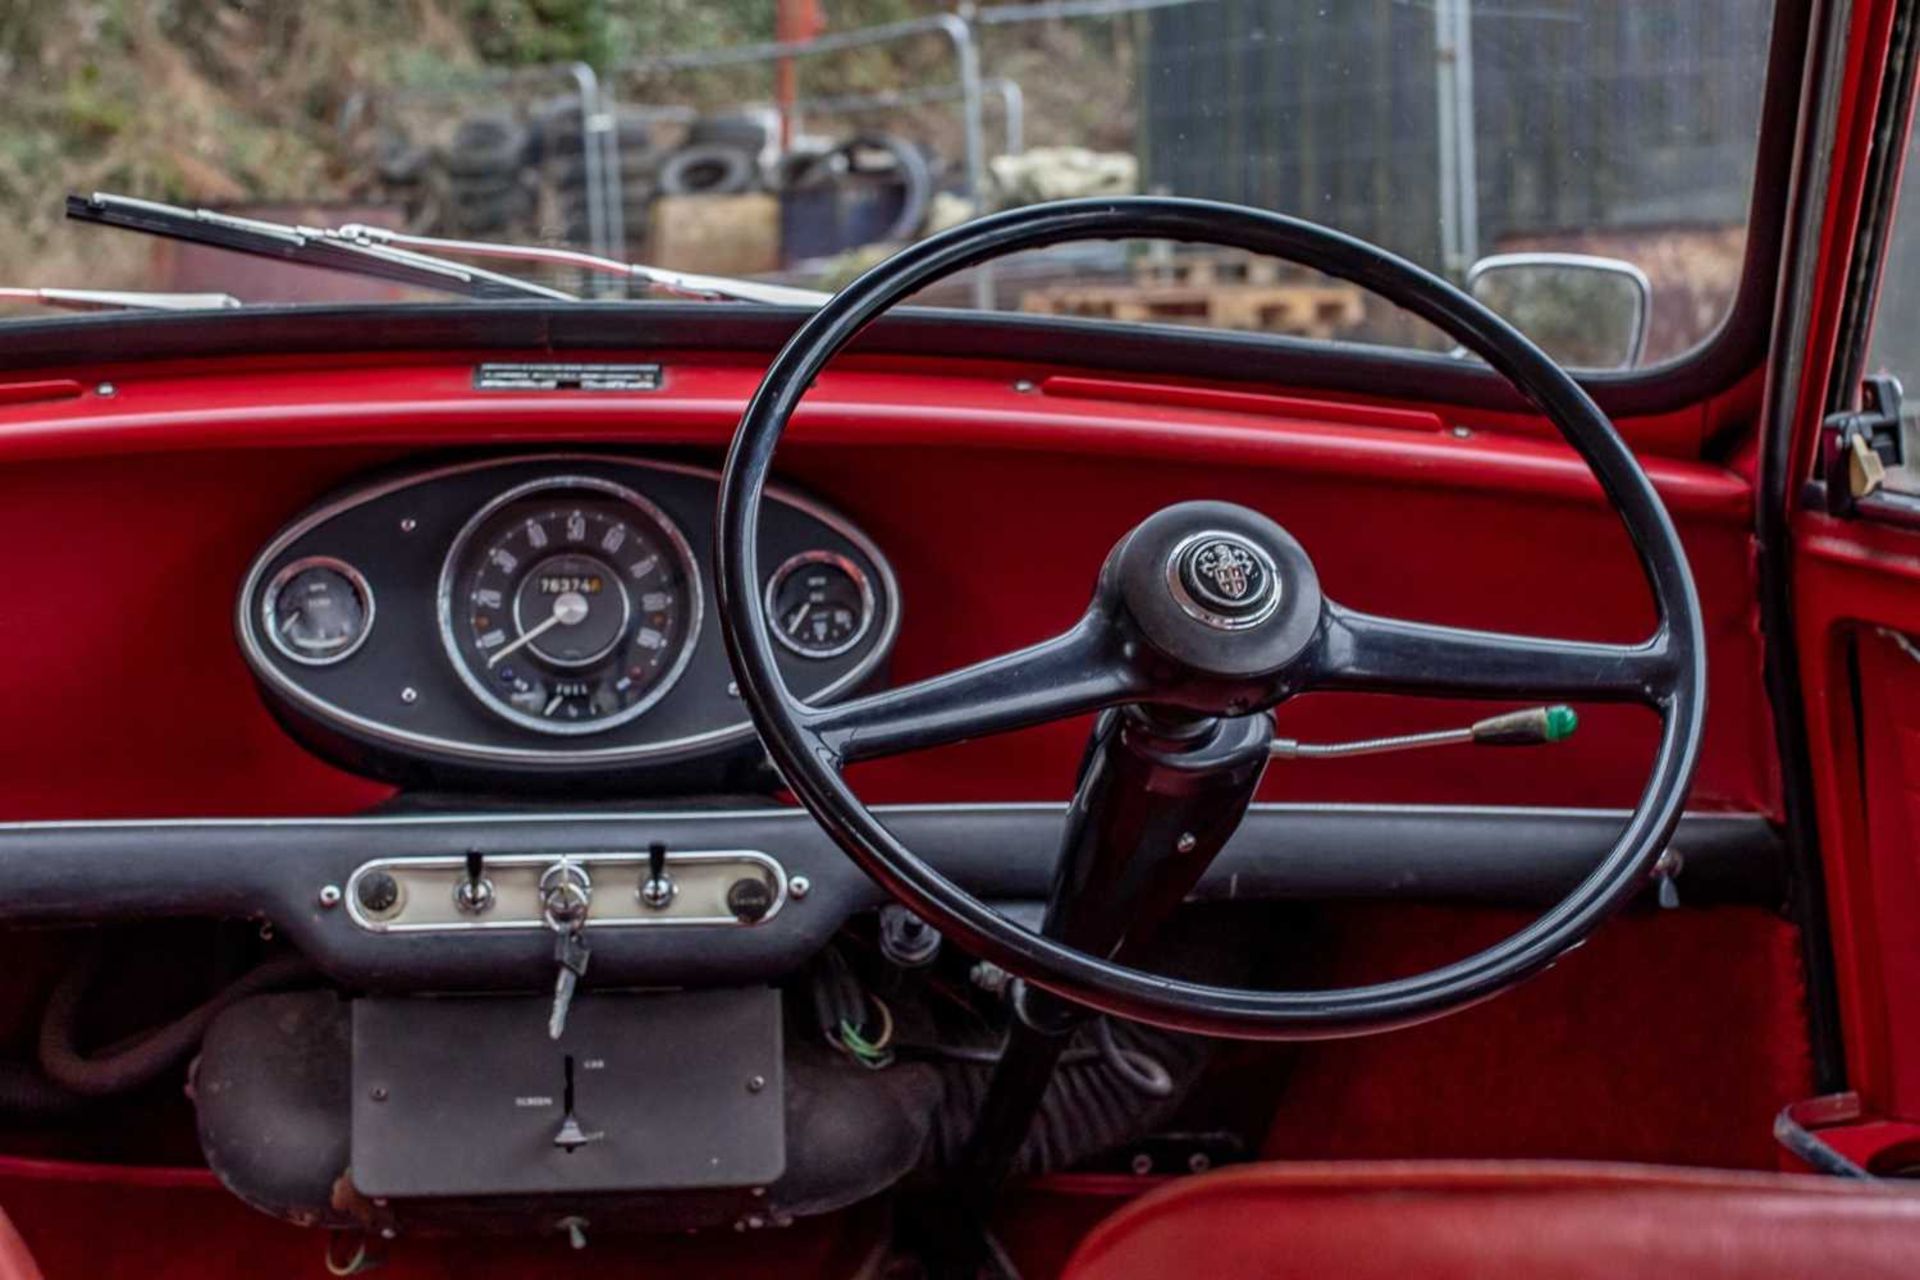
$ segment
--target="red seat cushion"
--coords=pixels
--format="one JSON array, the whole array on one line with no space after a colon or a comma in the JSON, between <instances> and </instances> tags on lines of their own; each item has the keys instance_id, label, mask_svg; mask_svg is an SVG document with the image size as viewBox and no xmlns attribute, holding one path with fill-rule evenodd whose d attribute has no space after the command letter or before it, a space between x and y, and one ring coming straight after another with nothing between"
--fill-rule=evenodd
<instances>
[{"instance_id":1,"label":"red seat cushion","mask_svg":"<svg viewBox=\"0 0 1920 1280\"><path fill-rule=\"evenodd\" d=\"M1259 1165L1177 1182L1135 1201L1105 1220L1086 1237L1065 1269L1066 1280L1152 1280L1189 1274L1212 1280L1251 1280L1498 1277L1503 1280L1626 1280L1633 1277L1866 1277L1920 1277L1920 1189L1813 1177L1560 1162L1372 1162Z\"/></svg>"},{"instance_id":2,"label":"red seat cushion","mask_svg":"<svg viewBox=\"0 0 1920 1280\"><path fill-rule=\"evenodd\" d=\"M14 1228L4 1211L0 1209L0 1280L41 1280L41 1274L31 1253Z\"/></svg>"}]
</instances>

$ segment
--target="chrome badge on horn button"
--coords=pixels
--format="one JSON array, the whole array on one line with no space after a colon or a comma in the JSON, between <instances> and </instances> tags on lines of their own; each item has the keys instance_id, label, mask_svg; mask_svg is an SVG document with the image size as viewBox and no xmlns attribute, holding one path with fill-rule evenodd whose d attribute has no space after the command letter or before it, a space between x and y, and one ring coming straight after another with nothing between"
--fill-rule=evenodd
<instances>
[{"instance_id":1,"label":"chrome badge on horn button","mask_svg":"<svg viewBox=\"0 0 1920 1280\"><path fill-rule=\"evenodd\" d=\"M1186 538L1174 548L1168 563L1168 586L1183 610L1195 619L1221 630L1239 630L1256 625L1273 614L1281 598L1281 586L1271 558L1256 544L1240 535L1208 530Z\"/></svg>"}]
</instances>

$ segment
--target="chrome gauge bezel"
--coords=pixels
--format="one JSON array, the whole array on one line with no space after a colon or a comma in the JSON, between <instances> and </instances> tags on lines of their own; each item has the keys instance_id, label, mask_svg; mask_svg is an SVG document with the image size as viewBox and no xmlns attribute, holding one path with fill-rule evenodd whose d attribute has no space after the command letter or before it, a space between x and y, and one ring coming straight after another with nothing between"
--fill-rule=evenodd
<instances>
[{"instance_id":1,"label":"chrome gauge bezel","mask_svg":"<svg viewBox=\"0 0 1920 1280\"><path fill-rule=\"evenodd\" d=\"M768 578L763 599L771 633L780 644L800 657L811 660L825 660L841 656L857 647L871 630L877 611L876 597L870 578L857 563L845 555L822 549L800 552L780 564ZM793 572L809 564L830 564L846 573L855 583L860 593L861 613L859 625L849 639L831 649L810 649L795 641L779 625L775 603L780 587Z\"/></svg>"},{"instance_id":2,"label":"chrome gauge bezel","mask_svg":"<svg viewBox=\"0 0 1920 1280\"><path fill-rule=\"evenodd\" d=\"M552 736L577 737L601 733L628 724L658 704L677 684L692 660L704 620L704 594L697 560L681 529L659 506L630 487L600 477L573 473L538 477L507 489L486 502L460 529L443 558L436 594L436 607L440 637L448 659L459 679L489 713L522 728ZM547 492L588 490L630 506L657 527L680 564L688 606L683 639L673 663L645 695L613 715L580 723L534 717L509 705L473 673L463 654L456 634L453 604L456 583L473 537L504 507Z\"/></svg>"},{"instance_id":3,"label":"chrome gauge bezel","mask_svg":"<svg viewBox=\"0 0 1920 1280\"><path fill-rule=\"evenodd\" d=\"M277 652L289 660L310 667L332 666L350 657L362 647L372 632L376 611L374 594L364 575L351 564L337 557L325 555L309 555L290 562L275 573L262 593L260 604L262 630ZM362 605L363 619L357 636L342 649L317 655L303 651L284 642L279 633L277 602L281 590L299 574L315 568L326 568L343 576L359 597Z\"/></svg>"}]
</instances>

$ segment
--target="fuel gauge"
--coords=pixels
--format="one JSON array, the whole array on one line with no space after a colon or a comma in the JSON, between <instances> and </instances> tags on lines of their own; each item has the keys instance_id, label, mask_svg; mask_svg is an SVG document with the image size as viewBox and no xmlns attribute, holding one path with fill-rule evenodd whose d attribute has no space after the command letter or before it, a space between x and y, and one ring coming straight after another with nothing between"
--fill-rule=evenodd
<instances>
[{"instance_id":1,"label":"fuel gauge","mask_svg":"<svg viewBox=\"0 0 1920 1280\"><path fill-rule=\"evenodd\" d=\"M330 557L308 557L289 564L273 578L263 598L263 627L276 648L290 659L308 665L326 665L342 660L359 648L370 631L374 612L373 599L364 577L348 563Z\"/></svg>"},{"instance_id":2,"label":"fuel gauge","mask_svg":"<svg viewBox=\"0 0 1920 1280\"><path fill-rule=\"evenodd\" d=\"M795 555L777 569L768 582L766 606L773 634L786 648L807 658L822 659L837 656L855 648L871 627L875 608L873 591L866 575L851 559L833 552L818 550Z\"/></svg>"}]
</instances>

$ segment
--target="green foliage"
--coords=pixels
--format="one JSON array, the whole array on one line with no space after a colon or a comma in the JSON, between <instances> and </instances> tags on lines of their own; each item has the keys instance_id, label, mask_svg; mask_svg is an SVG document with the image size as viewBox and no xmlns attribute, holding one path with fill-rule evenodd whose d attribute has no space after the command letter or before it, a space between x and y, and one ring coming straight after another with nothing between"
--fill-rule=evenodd
<instances>
[{"instance_id":1,"label":"green foliage","mask_svg":"<svg viewBox=\"0 0 1920 1280\"><path fill-rule=\"evenodd\" d=\"M775 33L775 6L772 0L609 0L610 62L688 49L711 48L740 42L771 40Z\"/></svg>"},{"instance_id":2,"label":"green foliage","mask_svg":"<svg viewBox=\"0 0 1920 1280\"><path fill-rule=\"evenodd\" d=\"M80 147L102 145L130 125L136 117L135 106L110 83L103 85L95 67L88 63L67 80L61 98L61 132L70 144Z\"/></svg>"},{"instance_id":3,"label":"green foliage","mask_svg":"<svg viewBox=\"0 0 1920 1280\"><path fill-rule=\"evenodd\" d=\"M603 0L463 0L461 18L481 59L491 63L513 66L586 60L599 63L608 52L606 6Z\"/></svg>"}]
</instances>

